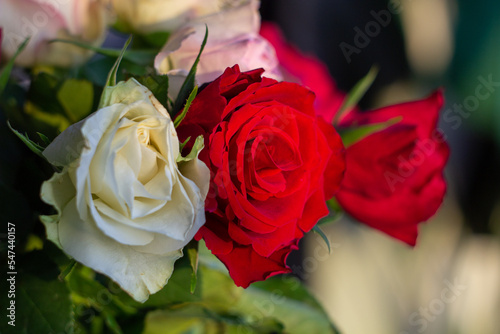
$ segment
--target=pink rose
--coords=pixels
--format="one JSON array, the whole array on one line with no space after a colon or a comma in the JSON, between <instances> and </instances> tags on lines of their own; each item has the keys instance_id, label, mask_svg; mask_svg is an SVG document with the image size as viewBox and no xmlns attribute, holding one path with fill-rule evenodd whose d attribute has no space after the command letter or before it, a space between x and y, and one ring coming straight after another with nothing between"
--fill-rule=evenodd
<instances>
[{"instance_id":1,"label":"pink rose","mask_svg":"<svg viewBox=\"0 0 500 334\"><path fill-rule=\"evenodd\" d=\"M282 79L274 49L268 41L259 35L260 23L260 16L258 11L259 1L246 1L241 5L210 15L198 18L192 21L173 34L167 43L155 59L155 67L159 73L173 74L184 73L189 70L198 55L205 33L205 25L207 25L209 33L207 43L198 65L196 78L199 84L213 81L222 74L227 67L239 64L241 71L247 71L262 67L265 71L264 76L279 80Z\"/></svg>"}]
</instances>

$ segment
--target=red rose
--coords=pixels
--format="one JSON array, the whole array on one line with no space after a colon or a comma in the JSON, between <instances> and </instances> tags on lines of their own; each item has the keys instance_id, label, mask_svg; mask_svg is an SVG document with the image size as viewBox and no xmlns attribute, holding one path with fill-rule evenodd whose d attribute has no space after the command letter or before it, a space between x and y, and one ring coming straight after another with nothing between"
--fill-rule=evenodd
<instances>
[{"instance_id":1,"label":"red rose","mask_svg":"<svg viewBox=\"0 0 500 334\"><path fill-rule=\"evenodd\" d=\"M236 65L202 90L195 99L186 117L177 130L181 140L203 134L207 149L202 158L212 171L212 188L207 201L207 221L195 238L205 240L207 246L228 268L231 276L237 285L246 287L251 283L279 273L291 272L285 263L287 255L295 248L299 239L315 225L319 219L329 213L324 201L333 196L339 186L344 169L343 145L334 128L316 116L314 108L314 93L296 84L276 81L261 76L263 69L242 73Z\"/></svg>"},{"instance_id":2,"label":"red rose","mask_svg":"<svg viewBox=\"0 0 500 334\"><path fill-rule=\"evenodd\" d=\"M370 135L346 149L346 173L336 197L341 206L356 219L411 245L415 245L418 232L417 225L433 216L441 204L446 190L446 184L442 173L449 155L449 149L440 132L436 129L439 111L443 103L442 94L439 90L426 99L387 107L372 111L364 112L354 111L349 113L339 121L341 127L381 123L397 117L402 117L401 121L379 132Z\"/></svg>"}]
</instances>

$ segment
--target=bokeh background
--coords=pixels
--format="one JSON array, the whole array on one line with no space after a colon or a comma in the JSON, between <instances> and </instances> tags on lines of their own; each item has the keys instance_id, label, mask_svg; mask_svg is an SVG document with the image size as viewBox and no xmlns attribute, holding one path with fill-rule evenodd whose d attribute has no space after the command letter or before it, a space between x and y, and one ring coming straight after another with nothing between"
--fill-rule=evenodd
<instances>
[{"instance_id":1,"label":"bokeh background","mask_svg":"<svg viewBox=\"0 0 500 334\"><path fill-rule=\"evenodd\" d=\"M347 217L324 227L332 245L332 254L328 255L320 238L311 234L304 242L306 250L294 258L293 266L295 274L305 280L343 334L404 334L417 333L440 334L500 334L500 19L500 2L492 0L474 1L457 0L262 0L262 19L277 22L289 41L307 54L313 54L326 63L340 90L347 91L376 64L380 69L378 77L361 103L363 110L424 97L438 87L445 87L446 104L443 109L440 127L446 135L452 151L447 170L448 192L443 205L434 218L422 226L418 245L412 249L376 231L354 222ZM377 32L376 28L362 47L356 47L355 41L357 32L372 28L377 21L374 14L384 10L392 15ZM341 46L347 44L358 49L347 58ZM391 14L390 8L399 8L399 14Z\"/></svg>"}]
</instances>

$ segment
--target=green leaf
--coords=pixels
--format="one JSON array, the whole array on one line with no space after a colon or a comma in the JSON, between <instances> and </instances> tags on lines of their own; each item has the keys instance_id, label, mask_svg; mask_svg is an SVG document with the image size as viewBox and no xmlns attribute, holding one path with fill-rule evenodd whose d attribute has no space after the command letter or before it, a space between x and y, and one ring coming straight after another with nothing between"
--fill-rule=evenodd
<instances>
[{"instance_id":1,"label":"green leaf","mask_svg":"<svg viewBox=\"0 0 500 334\"><path fill-rule=\"evenodd\" d=\"M177 161L178 163L182 162L186 162L190 161L194 159L198 156L198 154L204 147L204 139L202 135L201 135L197 137L195 142L190 153L187 156L183 157L180 155L178 156Z\"/></svg>"},{"instance_id":2,"label":"green leaf","mask_svg":"<svg viewBox=\"0 0 500 334\"><path fill-rule=\"evenodd\" d=\"M246 289L236 287L221 262L214 257L206 248L203 242L200 242L199 249L200 258L199 277L202 283L197 290L201 290L202 304L219 313L230 313L239 315L247 324L258 323L267 319L275 319L284 325L284 332L291 334L301 334L305 333L318 334L334 334L338 333L325 312L321 306L296 277L284 275L275 276L263 281L254 283Z\"/></svg>"},{"instance_id":3,"label":"green leaf","mask_svg":"<svg viewBox=\"0 0 500 334\"><path fill-rule=\"evenodd\" d=\"M335 116L333 124L337 124L340 119L348 112L352 110L358 103L365 94L370 87L374 81L378 73L378 67L373 66L367 74L367 75L360 80L351 90L348 94L339 110Z\"/></svg>"},{"instance_id":4,"label":"green leaf","mask_svg":"<svg viewBox=\"0 0 500 334\"><path fill-rule=\"evenodd\" d=\"M86 78L96 85L100 87L104 87L106 85L107 77L110 68L113 66L116 59L114 60L108 57L102 58L91 58L83 67L83 71Z\"/></svg>"},{"instance_id":5,"label":"green leaf","mask_svg":"<svg viewBox=\"0 0 500 334\"><path fill-rule=\"evenodd\" d=\"M153 32L148 34L142 35L139 36L142 41L147 44L158 49L163 47L166 43L168 39L170 36L170 32L158 31L160 32Z\"/></svg>"},{"instance_id":6,"label":"green leaf","mask_svg":"<svg viewBox=\"0 0 500 334\"><path fill-rule=\"evenodd\" d=\"M233 309L249 317L258 318L272 317L279 320L284 326L284 332L291 334L337 334L338 331L331 322L328 316L319 304L307 291L300 282L295 278L284 275L270 278L263 282L254 283L250 287L246 289L242 297Z\"/></svg>"},{"instance_id":7,"label":"green leaf","mask_svg":"<svg viewBox=\"0 0 500 334\"><path fill-rule=\"evenodd\" d=\"M331 254L331 249L330 242L328 238L325 233L321 229L318 225L316 225L313 227L313 231L319 235L324 241L326 244L327 245L329 254Z\"/></svg>"},{"instance_id":8,"label":"green leaf","mask_svg":"<svg viewBox=\"0 0 500 334\"><path fill-rule=\"evenodd\" d=\"M198 260L198 246L199 242L195 240L192 240L185 248L185 252L187 252L192 270L191 280L190 291L192 295L195 291L197 283Z\"/></svg>"},{"instance_id":9,"label":"green leaf","mask_svg":"<svg viewBox=\"0 0 500 334\"><path fill-rule=\"evenodd\" d=\"M201 45L200 50L195 61L192 66L180 90L177 98L174 104L171 116L175 116L182 109L186 101L192 92L195 86L195 77L197 69L198 64L202 53L206 44L208 36L208 28L206 25L206 30L205 34L204 39Z\"/></svg>"},{"instance_id":10,"label":"green leaf","mask_svg":"<svg viewBox=\"0 0 500 334\"><path fill-rule=\"evenodd\" d=\"M110 316L123 313L131 315L137 312L135 307L138 303L129 298L122 299L120 293L126 294L110 280L107 280L108 286L102 284L96 279L95 274L90 268L77 264L66 277L67 284L71 290L73 299L78 303L91 307L101 312L106 312ZM109 287L113 287L113 293L111 292Z\"/></svg>"},{"instance_id":11,"label":"green leaf","mask_svg":"<svg viewBox=\"0 0 500 334\"><path fill-rule=\"evenodd\" d=\"M117 85L117 73L125 51L128 47L131 42L132 38L132 36L130 36L126 42L120 54L114 64L112 68L109 72L106 81L103 92L102 92L98 109L100 109L103 107L104 101L106 97L106 91L108 87L112 87Z\"/></svg>"},{"instance_id":12,"label":"green leaf","mask_svg":"<svg viewBox=\"0 0 500 334\"><path fill-rule=\"evenodd\" d=\"M27 37L21 44L18 49L13 56L7 63L0 73L0 96L1 96L8 82L12 69L13 69L15 60L19 54L23 51L27 44L29 43L30 37Z\"/></svg>"},{"instance_id":13,"label":"green leaf","mask_svg":"<svg viewBox=\"0 0 500 334\"><path fill-rule=\"evenodd\" d=\"M181 114L176 117L174 121L174 126L177 128L185 117L186 116L189 109L198 92L198 86L195 86L191 92L188 98Z\"/></svg>"},{"instance_id":14,"label":"green leaf","mask_svg":"<svg viewBox=\"0 0 500 334\"><path fill-rule=\"evenodd\" d=\"M57 98L58 92L65 81L49 73L41 72L33 76L27 96L27 98L24 102L23 113L25 117L21 120L17 119L17 122L24 122L22 124L32 131L40 131L52 138L64 130L73 123L69 118L63 107ZM13 115L11 119L16 119Z\"/></svg>"},{"instance_id":15,"label":"green leaf","mask_svg":"<svg viewBox=\"0 0 500 334\"><path fill-rule=\"evenodd\" d=\"M41 146L37 143L33 141L28 138L27 134L22 134L16 130L12 128L11 124L7 120L7 124L10 130L33 152L43 159L46 160L42 153L44 149L45 148Z\"/></svg>"},{"instance_id":16,"label":"green leaf","mask_svg":"<svg viewBox=\"0 0 500 334\"><path fill-rule=\"evenodd\" d=\"M157 50L151 50L147 49L143 50L132 50L126 51L114 49L96 47L83 43L76 41L60 39L55 39L50 41L51 43L58 42L70 44L89 50L108 57L114 58L121 57L126 60L138 65L144 66L152 64L158 52ZM125 45L128 46L128 43Z\"/></svg>"},{"instance_id":17,"label":"green leaf","mask_svg":"<svg viewBox=\"0 0 500 334\"><path fill-rule=\"evenodd\" d=\"M57 93L57 97L60 103L63 107L68 118L73 124L81 120L90 114L92 110L94 95L93 87L92 83L86 80L69 79L65 81Z\"/></svg>"},{"instance_id":18,"label":"green leaf","mask_svg":"<svg viewBox=\"0 0 500 334\"><path fill-rule=\"evenodd\" d=\"M317 224L317 226L333 223L337 221L343 216L344 212L343 208L342 208L334 196L333 198L332 198L326 202L328 207L330 210L330 214L327 216L321 219Z\"/></svg>"},{"instance_id":19,"label":"green leaf","mask_svg":"<svg viewBox=\"0 0 500 334\"><path fill-rule=\"evenodd\" d=\"M211 309L220 312L231 312L245 293L246 290L235 285L233 280L229 276L226 269L223 265L221 266L225 268L222 271L217 268L209 267L202 262L202 258L200 255L200 262L198 270L201 283L196 291L200 290L201 301L210 306ZM220 261L214 257L219 264L222 264ZM224 294L220 292L224 290Z\"/></svg>"},{"instance_id":20,"label":"green leaf","mask_svg":"<svg viewBox=\"0 0 500 334\"><path fill-rule=\"evenodd\" d=\"M113 315L109 313L104 311L103 313L106 325L110 329L113 334L123 334L122 330L120 326Z\"/></svg>"},{"instance_id":21,"label":"green leaf","mask_svg":"<svg viewBox=\"0 0 500 334\"><path fill-rule=\"evenodd\" d=\"M180 152L182 152L182 151L187 144L191 138L192 137L188 137L184 142L180 143Z\"/></svg>"},{"instance_id":22,"label":"green leaf","mask_svg":"<svg viewBox=\"0 0 500 334\"><path fill-rule=\"evenodd\" d=\"M69 298L69 291L63 282L53 281L44 281L35 276L26 275L23 280L19 285L17 303L20 307L16 310L20 316L17 321L18 328L23 328L26 333L45 332L43 333L56 332L64 332L73 320L71 314L71 302Z\"/></svg>"},{"instance_id":23,"label":"green leaf","mask_svg":"<svg viewBox=\"0 0 500 334\"><path fill-rule=\"evenodd\" d=\"M66 116L63 106L61 105L56 97L60 88L63 83L61 79L47 72L40 72L33 77L28 93L28 98L29 102L35 105L44 111L53 115L60 114Z\"/></svg>"},{"instance_id":24,"label":"green leaf","mask_svg":"<svg viewBox=\"0 0 500 334\"><path fill-rule=\"evenodd\" d=\"M44 142L45 146L45 147L49 145L50 145L51 142L49 138L43 134L39 132L37 132L37 133L43 142Z\"/></svg>"},{"instance_id":25,"label":"green leaf","mask_svg":"<svg viewBox=\"0 0 500 334\"><path fill-rule=\"evenodd\" d=\"M339 131L344 145L346 148L350 146L368 136L375 133L383 130L401 121L403 117L399 116L391 119L385 122L373 124L363 125L358 126L351 128L343 129Z\"/></svg>"},{"instance_id":26,"label":"green leaf","mask_svg":"<svg viewBox=\"0 0 500 334\"><path fill-rule=\"evenodd\" d=\"M130 36L126 42L119 55L114 65L110 71L107 78L106 85L107 86L115 86L117 83L117 72L124 55L126 50L131 42L132 38L132 36Z\"/></svg>"},{"instance_id":27,"label":"green leaf","mask_svg":"<svg viewBox=\"0 0 500 334\"><path fill-rule=\"evenodd\" d=\"M162 103L166 108L168 105L168 94L169 80L167 75L158 75L150 75L139 77L138 76L137 81L149 89L160 103Z\"/></svg>"},{"instance_id":28,"label":"green leaf","mask_svg":"<svg viewBox=\"0 0 500 334\"><path fill-rule=\"evenodd\" d=\"M41 333L64 333L73 327L74 321L70 296L70 292L65 283L58 280L58 268L43 252L35 251L19 257L16 260L16 266L19 272L15 277L15 299L10 299L15 301L15 327L7 326L7 319L4 315L4 320L0 323L0 333L18 333L22 334ZM7 294L6 283L5 279L0 282L1 290ZM11 302L6 298L2 298L2 310L6 309L4 303Z\"/></svg>"},{"instance_id":29,"label":"green leaf","mask_svg":"<svg viewBox=\"0 0 500 334\"><path fill-rule=\"evenodd\" d=\"M334 196L333 198L332 198L326 202L328 207L329 207L330 211L333 211L333 213L338 214L342 213L343 211L343 209Z\"/></svg>"},{"instance_id":30,"label":"green leaf","mask_svg":"<svg viewBox=\"0 0 500 334\"><path fill-rule=\"evenodd\" d=\"M76 264L76 261L73 259L71 259L68 265L63 269L58 277L59 280L64 281L64 280L71 271L72 271Z\"/></svg>"},{"instance_id":31,"label":"green leaf","mask_svg":"<svg viewBox=\"0 0 500 334\"><path fill-rule=\"evenodd\" d=\"M102 334L104 331L104 320L102 317L98 316L95 317L94 316L90 324L90 334Z\"/></svg>"},{"instance_id":32,"label":"green leaf","mask_svg":"<svg viewBox=\"0 0 500 334\"><path fill-rule=\"evenodd\" d=\"M284 333L282 324L273 319L262 319L261 321L254 323L247 322L242 315L236 314L232 314L218 313L202 305L188 304L171 307L167 309L149 312L146 316L144 334L163 334L168 327L168 334L183 334L187 333L194 334L219 334L223 333L232 334L242 333L255 334L277 334Z\"/></svg>"},{"instance_id":33,"label":"green leaf","mask_svg":"<svg viewBox=\"0 0 500 334\"><path fill-rule=\"evenodd\" d=\"M290 275L283 275L281 276L274 276L264 281L255 282L251 286L251 288L261 290L270 293L275 293L292 300L297 301L319 311L323 311L322 307L319 303L309 292L303 284L297 277ZM277 301L279 300L273 297Z\"/></svg>"},{"instance_id":34,"label":"green leaf","mask_svg":"<svg viewBox=\"0 0 500 334\"><path fill-rule=\"evenodd\" d=\"M337 222L343 215L343 211L342 210L338 212L335 212L326 217L322 218L317 224L317 226L320 226Z\"/></svg>"}]
</instances>

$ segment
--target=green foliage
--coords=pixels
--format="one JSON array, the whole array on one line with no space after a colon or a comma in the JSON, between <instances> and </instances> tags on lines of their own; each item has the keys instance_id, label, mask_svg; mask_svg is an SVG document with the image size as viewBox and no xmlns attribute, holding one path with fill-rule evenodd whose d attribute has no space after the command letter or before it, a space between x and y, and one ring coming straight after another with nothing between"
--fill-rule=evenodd
<instances>
[{"instance_id":1,"label":"green foliage","mask_svg":"<svg viewBox=\"0 0 500 334\"><path fill-rule=\"evenodd\" d=\"M143 66L151 65L152 64L157 53L157 51L153 49L133 50L126 51L122 50L113 49L97 47L76 41L59 39L55 39L50 42L58 42L70 44L80 47L111 58L121 58L135 64ZM128 47L129 42L126 42L125 49Z\"/></svg>"},{"instance_id":2,"label":"green foliage","mask_svg":"<svg viewBox=\"0 0 500 334\"><path fill-rule=\"evenodd\" d=\"M312 334L333 334L338 333L321 307L296 278L285 276L278 276L267 280L260 285L261 283L254 284L247 289L238 304L239 311L247 317L255 319L263 319L270 317L277 319L283 323L286 333L295 334L309 333Z\"/></svg>"},{"instance_id":3,"label":"green foliage","mask_svg":"<svg viewBox=\"0 0 500 334\"><path fill-rule=\"evenodd\" d=\"M126 50L131 42L132 38L132 36L131 35L127 41L126 41L124 46L118 56L115 62L108 75L105 86L107 87L111 87L116 85L117 83L117 72Z\"/></svg>"},{"instance_id":4,"label":"green foliage","mask_svg":"<svg viewBox=\"0 0 500 334\"><path fill-rule=\"evenodd\" d=\"M282 324L272 319L267 319L258 324L252 324L237 316L229 314L224 314L216 313L209 309L200 305L191 304L175 306L168 309L149 312L146 318L146 325L143 334L165 334L168 327L168 334L181 334L185 333L200 334L218 334L223 333L234 334L238 333L259 334L273 334L284 333Z\"/></svg>"},{"instance_id":5,"label":"green foliage","mask_svg":"<svg viewBox=\"0 0 500 334\"><path fill-rule=\"evenodd\" d=\"M94 85L89 81L85 79L70 79L53 72L39 71L33 76L31 84L27 93L24 103L21 102L7 113L14 124L22 124L23 128L33 135L42 131L44 135L40 136L41 141L45 146L51 142L49 138L53 138L72 124L79 121L89 115L94 110Z\"/></svg>"},{"instance_id":6,"label":"green foliage","mask_svg":"<svg viewBox=\"0 0 500 334\"><path fill-rule=\"evenodd\" d=\"M61 88L58 90L57 97L59 102L62 106L69 120L73 123L75 123L89 115L92 111L93 105L94 93L92 84L88 81L85 80L69 79L63 83Z\"/></svg>"},{"instance_id":7,"label":"green foliage","mask_svg":"<svg viewBox=\"0 0 500 334\"><path fill-rule=\"evenodd\" d=\"M69 126L72 122L68 119L68 115L57 97L58 96L60 87L64 84L64 79L56 76L55 74L42 71L33 76L32 82L28 91L27 100L24 106L24 112L30 119L39 123L43 123L47 126L62 131Z\"/></svg>"},{"instance_id":8,"label":"green foliage","mask_svg":"<svg viewBox=\"0 0 500 334\"><path fill-rule=\"evenodd\" d=\"M198 241L194 240L192 240L185 248L184 250L187 254L190 261L190 263L192 270L191 280L190 291L192 295L195 291L197 283L198 258L198 245L199 245Z\"/></svg>"},{"instance_id":9,"label":"green foliage","mask_svg":"<svg viewBox=\"0 0 500 334\"><path fill-rule=\"evenodd\" d=\"M29 138L27 134L22 134L18 131L12 128L12 127L8 121L7 124L9 128L32 152L36 154L40 157L45 160L45 158L42 153L44 149L45 148L35 142L30 139Z\"/></svg>"},{"instance_id":10,"label":"green foliage","mask_svg":"<svg viewBox=\"0 0 500 334\"><path fill-rule=\"evenodd\" d=\"M23 41L14 55L9 60L5 66L0 73L0 98L7 84L12 70L14 65L15 60L17 57L24 49L28 43L30 39L29 37Z\"/></svg>"},{"instance_id":11,"label":"green foliage","mask_svg":"<svg viewBox=\"0 0 500 334\"><path fill-rule=\"evenodd\" d=\"M143 76L136 78L138 82L145 86L151 91L158 101L168 109L169 104L168 103L168 95L169 79L167 75L161 75L154 74L150 75Z\"/></svg>"},{"instance_id":12,"label":"green foliage","mask_svg":"<svg viewBox=\"0 0 500 334\"><path fill-rule=\"evenodd\" d=\"M313 227L313 231L319 235L323 240L327 246L328 248L329 254L331 254L331 248L330 243L328 238L322 229L317 225Z\"/></svg>"},{"instance_id":13,"label":"green foliage","mask_svg":"<svg viewBox=\"0 0 500 334\"><path fill-rule=\"evenodd\" d=\"M358 103L365 94L368 89L370 88L376 77L378 73L378 68L375 66L370 69L370 70L365 77L362 78L351 90L346 97L342 105L336 115L335 114L334 124L337 124L344 114L350 111L355 108Z\"/></svg>"},{"instance_id":14,"label":"green foliage","mask_svg":"<svg viewBox=\"0 0 500 334\"><path fill-rule=\"evenodd\" d=\"M110 68L112 68L115 62L116 58L103 57L105 58L98 58L92 59L83 66L83 70L86 78L96 85L103 88L106 84L108 74Z\"/></svg>"},{"instance_id":15,"label":"green foliage","mask_svg":"<svg viewBox=\"0 0 500 334\"><path fill-rule=\"evenodd\" d=\"M152 48L158 50L162 48L166 43L170 36L170 32L159 31L145 34L137 34L133 46L136 48ZM156 51L155 55L158 53Z\"/></svg>"},{"instance_id":16,"label":"green foliage","mask_svg":"<svg viewBox=\"0 0 500 334\"><path fill-rule=\"evenodd\" d=\"M255 283L246 289L236 287L231 279L224 270L217 269L217 260L205 253L199 265L200 282L197 292L189 302L168 303L166 308L156 304L159 309L148 313L146 317L144 333L151 334L164 333L165 328L169 328L169 333L298 333L338 334L321 307L302 285L298 279L287 276L280 276L269 279L264 282ZM179 282L180 276L172 277L166 288L174 281ZM163 290L158 294L164 294ZM175 276L178 270L176 267Z\"/></svg>"},{"instance_id":17,"label":"green foliage","mask_svg":"<svg viewBox=\"0 0 500 334\"><path fill-rule=\"evenodd\" d=\"M208 37L208 27L206 27L205 37L201 45L200 50L195 61L192 66L180 90L172 111L171 116L175 116L183 107L186 101L192 93L195 86L195 77L198 64L202 53L206 44Z\"/></svg>"},{"instance_id":18,"label":"green foliage","mask_svg":"<svg viewBox=\"0 0 500 334\"><path fill-rule=\"evenodd\" d=\"M188 98L181 114L176 117L174 121L174 126L177 127L178 127L187 114L188 111L190 107L198 92L198 86L195 86L191 92Z\"/></svg>"},{"instance_id":19,"label":"green foliage","mask_svg":"<svg viewBox=\"0 0 500 334\"><path fill-rule=\"evenodd\" d=\"M66 279L72 292L72 299L76 306L78 323L90 333L125 333L132 328L144 328L143 333L149 334L164 333L167 327L169 333L295 333L338 334L319 304L307 291L298 279L288 276L277 276L262 282L255 283L246 289L238 288L228 275L226 270L216 258L210 254L202 242L199 242L199 257L197 286L194 293L190 293L193 271L193 256L185 256L176 262L174 272L167 285L160 291L152 296L143 304L136 302L108 279L78 264ZM194 244L187 248L187 253L196 248Z\"/></svg>"},{"instance_id":20,"label":"green foliage","mask_svg":"<svg viewBox=\"0 0 500 334\"><path fill-rule=\"evenodd\" d=\"M330 214L327 216L323 218L318 222L317 226L320 226L326 224L333 223L337 221L342 217L344 212L343 209L334 196L333 198L332 198L326 202L328 207L330 210Z\"/></svg>"},{"instance_id":21,"label":"green foliage","mask_svg":"<svg viewBox=\"0 0 500 334\"><path fill-rule=\"evenodd\" d=\"M113 87L117 85L118 81L117 82L117 77L118 69L120 65L123 58L125 52L131 42L132 38L132 36L130 36L128 40L125 42L124 46L121 51L113 66L109 72L104 86L103 92L102 92L99 104L98 109L102 108L107 95L107 90L111 87Z\"/></svg>"},{"instance_id":22,"label":"green foliage","mask_svg":"<svg viewBox=\"0 0 500 334\"><path fill-rule=\"evenodd\" d=\"M45 147L49 145L51 142L49 138L43 134L39 132L36 133L38 134L40 138L43 142L45 146Z\"/></svg>"},{"instance_id":23,"label":"green foliage","mask_svg":"<svg viewBox=\"0 0 500 334\"><path fill-rule=\"evenodd\" d=\"M78 325L89 330L93 333L105 333L109 332L119 334L123 333L120 323L116 317L134 316L138 310L134 307L136 303L130 297L126 298L122 296L123 292L115 283L108 279L95 274L91 269L77 264L66 278L66 280L71 291L71 296L75 310Z\"/></svg>"},{"instance_id":24,"label":"green foliage","mask_svg":"<svg viewBox=\"0 0 500 334\"><path fill-rule=\"evenodd\" d=\"M182 152L184 148L187 144L190 141L191 137L187 137L185 141L180 143L180 152Z\"/></svg>"},{"instance_id":25,"label":"green foliage","mask_svg":"<svg viewBox=\"0 0 500 334\"><path fill-rule=\"evenodd\" d=\"M363 125L345 129L339 130L344 145L346 148L350 146L368 136L375 133L383 130L401 121L403 117L395 117L385 122L373 124Z\"/></svg>"},{"instance_id":26,"label":"green foliage","mask_svg":"<svg viewBox=\"0 0 500 334\"><path fill-rule=\"evenodd\" d=\"M58 277L59 280L63 281L72 271L75 267L77 263L76 262L74 259L71 259L69 264L64 267Z\"/></svg>"},{"instance_id":27,"label":"green foliage","mask_svg":"<svg viewBox=\"0 0 500 334\"><path fill-rule=\"evenodd\" d=\"M192 160L196 158L198 154L204 147L204 139L202 135L201 135L197 137L195 142L190 153L186 156L184 157L180 155L178 156L177 161L178 163L191 161ZM185 145L184 142L183 145Z\"/></svg>"},{"instance_id":28,"label":"green foliage","mask_svg":"<svg viewBox=\"0 0 500 334\"><path fill-rule=\"evenodd\" d=\"M16 316L15 321L16 327L8 326L5 320L0 323L0 332L5 333L19 333L23 334L40 333L62 333L72 328L74 320L72 309L72 304L70 298L70 292L65 282L58 280L58 268L43 252L35 251L19 257L17 265L18 273L15 278L16 282L15 295ZM12 299L2 298L2 308L4 311L7 306L3 303L7 303ZM4 281L0 283L3 291L8 291Z\"/></svg>"}]
</instances>

